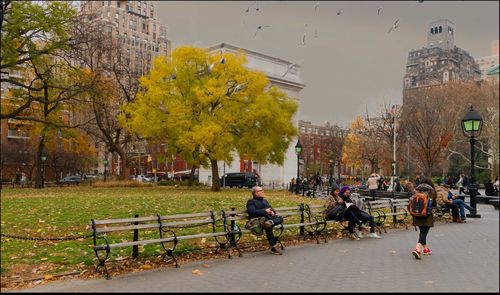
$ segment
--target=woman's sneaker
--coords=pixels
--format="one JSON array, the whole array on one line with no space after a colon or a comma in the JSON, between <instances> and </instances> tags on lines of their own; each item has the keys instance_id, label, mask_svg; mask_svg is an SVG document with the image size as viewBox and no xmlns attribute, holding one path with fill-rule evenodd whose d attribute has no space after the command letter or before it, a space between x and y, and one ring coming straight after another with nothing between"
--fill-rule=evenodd
<instances>
[{"instance_id":1,"label":"woman's sneaker","mask_svg":"<svg viewBox=\"0 0 500 295\"><path fill-rule=\"evenodd\" d=\"M282 255L282 252L275 246L271 248L271 253L277 255Z\"/></svg>"},{"instance_id":2,"label":"woman's sneaker","mask_svg":"<svg viewBox=\"0 0 500 295\"><path fill-rule=\"evenodd\" d=\"M350 234L350 239L359 241L360 239L355 233L351 233L353 234Z\"/></svg>"},{"instance_id":3,"label":"woman's sneaker","mask_svg":"<svg viewBox=\"0 0 500 295\"><path fill-rule=\"evenodd\" d=\"M418 249L414 249L412 252L412 253L416 259L421 259L420 251Z\"/></svg>"},{"instance_id":4,"label":"woman's sneaker","mask_svg":"<svg viewBox=\"0 0 500 295\"><path fill-rule=\"evenodd\" d=\"M431 255L432 253L432 252L428 247L427 249L423 249L423 254L426 255Z\"/></svg>"}]
</instances>

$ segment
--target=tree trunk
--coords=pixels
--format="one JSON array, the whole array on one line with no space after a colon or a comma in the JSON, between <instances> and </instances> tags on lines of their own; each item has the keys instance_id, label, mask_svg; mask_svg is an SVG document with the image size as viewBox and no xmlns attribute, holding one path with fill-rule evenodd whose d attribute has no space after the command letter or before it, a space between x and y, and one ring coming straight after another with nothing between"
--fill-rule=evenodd
<instances>
[{"instance_id":1,"label":"tree trunk","mask_svg":"<svg viewBox=\"0 0 500 295\"><path fill-rule=\"evenodd\" d=\"M37 150L35 163L36 167L36 171L35 188L42 188L42 176L44 172L43 170L42 172L42 162L41 158L44 150L44 133L43 131L41 137Z\"/></svg>"},{"instance_id":2,"label":"tree trunk","mask_svg":"<svg viewBox=\"0 0 500 295\"><path fill-rule=\"evenodd\" d=\"M220 183L218 169L217 160L209 160L211 161L212 173L212 191L220 191Z\"/></svg>"},{"instance_id":3,"label":"tree trunk","mask_svg":"<svg viewBox=\"0 0 500 295\"><path fill-rule=\"evenodd\" d=\"M117 153L119 154L120 160L120 180L128 180L129 177L128 160L123 150L118 150Z\"/></svg>"},{"instance_id":4,"label":"tree trunk","mask_svg":"<svg viewBox=\"0 0 500 295\"><path fill-rule=\"evenodd\" d=\"M192 186L194 182L194 175L197 168L195 165L193 165L190 172L190 176L188 182L188 186Z\"/></svg>"}]
</instances>

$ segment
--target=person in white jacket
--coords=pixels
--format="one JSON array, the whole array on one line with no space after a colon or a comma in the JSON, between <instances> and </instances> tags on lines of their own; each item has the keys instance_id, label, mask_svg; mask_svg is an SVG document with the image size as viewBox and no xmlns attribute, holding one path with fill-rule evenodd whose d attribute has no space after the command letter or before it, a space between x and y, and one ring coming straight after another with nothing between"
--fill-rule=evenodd
<instances>
[{"instance_id":1,"label":"person in white jacket","mask_svg":"<svg viewBox=\"0 0 500 295\"><path fill-rule=\"evenodd\" d=\"M376 195L376 191L378 188L378 182L381 176L376 173L372 173L368 179L367 181L368 189L370 190L370 194L372 198L372 200L375 200Z\"/></svg>"},{"instance_id":2,"label":"person in white jacket","mask_svg":"<svg viewBox=\"0 0 500 295\"><path fill-rule=\"evenodd\" d=\"M463 175L461 174L459 178L459 179L456 184L459 190L459 194L462 194L464 190L463 185Z\"/></svg>"}]
</instances>

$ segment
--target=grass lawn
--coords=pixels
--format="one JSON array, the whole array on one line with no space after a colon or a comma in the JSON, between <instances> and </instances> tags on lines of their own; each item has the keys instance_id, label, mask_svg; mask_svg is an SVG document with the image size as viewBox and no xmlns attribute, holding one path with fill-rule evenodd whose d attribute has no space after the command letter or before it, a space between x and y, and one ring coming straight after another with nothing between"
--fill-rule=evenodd
<instances>
[{"instance_id":1,"label":"grass lawn","mask_svg":"<svg viewBox=\"0 0 500 295\"><path fill-rule=\"evenodd\" d=\"M33 189L7 188L1 189L1 234L43 238L77 236L90 233L88 224L91 218L98 219L129 218L137 214L142 217L159 214L164 215L226 210L231 208L244 209L246 202L251 196L250 189L226 189L219 192L211 192L209 188L201 187L194 188L157 186L147 187L79 187ZM96 259L92 248L92 238L88 238L70 241L43 241L23 240L1 237L1 279L21 279L27 275L80 271L96 265ZM296 206L303 202L307 204L321 204L322 201L296 196L286 191L275 191L267 190L266 197L273 207ZM197 240L179 243L174 254L204 248ZM140 257L146 257L163 253L160 245L148 245L140 249ZM130 256L131 249L125 248L111 250L111 261L118 258ZM127 233L126 239L131 239L131 233ZM184 229L188 231L196 229Z\"/></svg>"}]
</instances>

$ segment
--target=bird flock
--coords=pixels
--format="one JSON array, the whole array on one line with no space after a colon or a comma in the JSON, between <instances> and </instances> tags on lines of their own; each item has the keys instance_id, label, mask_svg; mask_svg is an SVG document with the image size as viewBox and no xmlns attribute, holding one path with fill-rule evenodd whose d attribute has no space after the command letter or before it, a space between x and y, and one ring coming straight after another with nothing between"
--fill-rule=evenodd
<instances>
[{"instance_id":1,"label":"bird flock","mask_svg":"<svg viewBox=\"0 0 500 295\"><path fill-rule=\"evenodd\" d=\"M245 9L244 14L246 16L254 15L262 12L262 8L259 5L259 1L254 1ZM255 38L262 33L262 32L271 28L271 25L265 24L261 24L256 27L252 38ZM308 25L306 22L304 25L304 31L297 44L297 46L306 46ZM400 19L396 19L393 23L389 28L387 32L389 34L399 28ZM320 1L314 1L314 14L317 15L320 11ZM298 64L293 63L287 67L286 72L281 76L284 77L290 72L293 67L298 66ZM341 17L345 14L344 9L338 9L336 13L336 17ZM381 15L383 11L383 7L379 6L376 11L377 16ZM315 28L313 37L318 38L319 36L317 28ZM423 3L423 0L418 0L418 3ZM349 10L345 13L349 14ZM242 22L245 23L245 21Z\"/></svg>"},{"instance_id":2,"label":"bird flock","mask_svg":"<svg viewBox=\"0 0 500 295\"><path fill-rule=\"evenodd\" d=\"M253 1L253 3L246 8L244 12L245 15L248 15L252 13L257 13L263 10L259 6L258 1ZM299 41L298 46L305 46L306 44L307 33L306 32L308 24L306 22L304 32ZM271 25L258 25L253 35L253 39L257 37L260 31L262 31L266 28L271 28ZM387 33L391 33L399 27L399 19L396 19L392 25L389 29ZM320 10L320 1L314 1L314 12L317 14ZM341 16L344 12L343 8L336 11L336 16ZM381 15L383 8L382 6L377 8L377 15ZM318 38L318 33L317 29L314 29L314 38ZM423 3L423 0L418 0L418 3Z\"/></svg>"}]
</instances>

